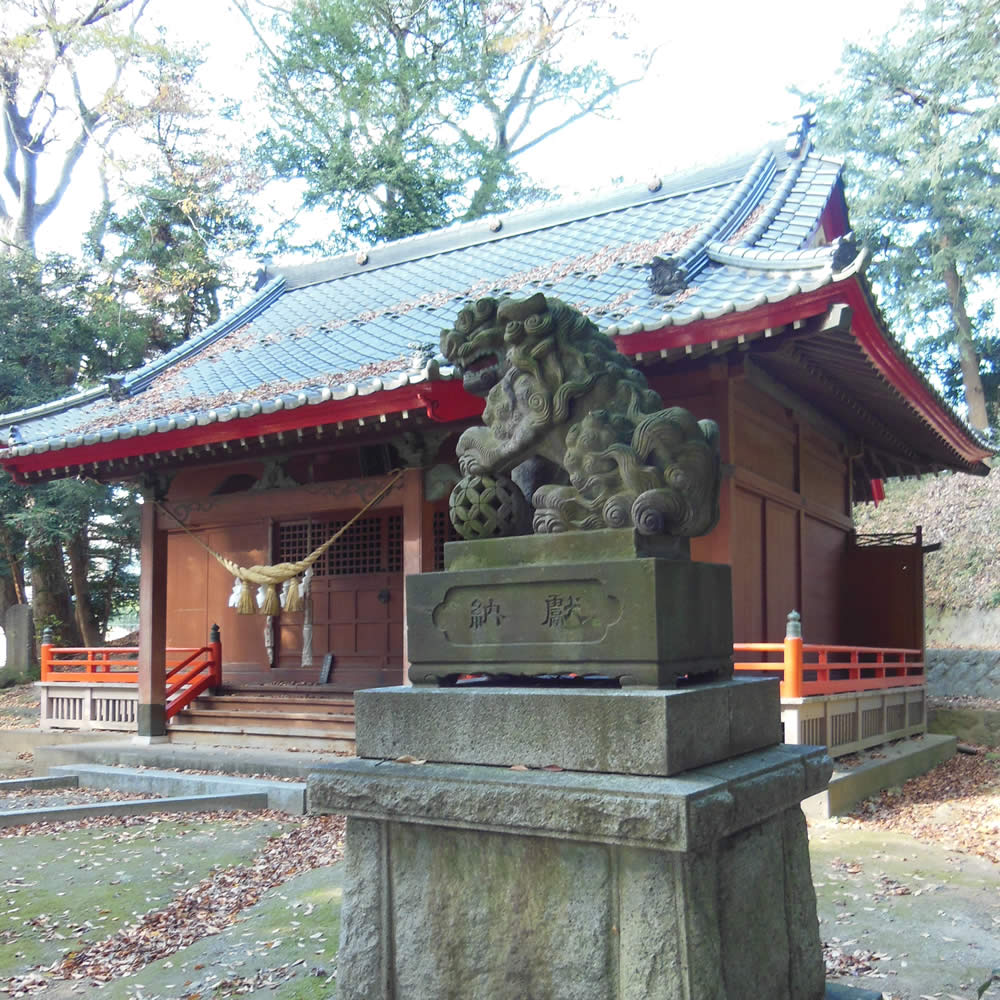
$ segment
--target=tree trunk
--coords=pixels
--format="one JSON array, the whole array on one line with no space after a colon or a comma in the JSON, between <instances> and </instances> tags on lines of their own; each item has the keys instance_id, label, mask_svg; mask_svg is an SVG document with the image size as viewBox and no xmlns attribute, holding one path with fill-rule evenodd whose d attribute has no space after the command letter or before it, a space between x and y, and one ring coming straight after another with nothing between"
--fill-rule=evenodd
<instances>
[{"instance_id":1,"label":"tree trunk","mask_svg":"<svg viewBox=\"0 0 1000 1000\"><path fill-rule=\"evenodd\" d=\"M82 637L75 619L65 574L62 550L57 542L37 548L32 554L31 578L33 591L32 605L36 628L40 629L51 624L57 634L59 645L82 646Z\"/></svg>"},{"instance_id":2,"label":"tree trunk","mask_svg":"<svg viewBox=\"0 0 1000 1000\"><path fill-rule=\"evenodd\" d=\"M103 640L92 604L88 577L89 555L89 547L86 535L81 531L77 531L66 545L66 550L70 566L75 619L83 639L83 645L94 647L103 645Z\"/></svg>"},{"instance_id":3,"label":"tree trunk","mask_svg":"<svg viewBox=\"0 0 1000 1000\"><path fill-rule=\"evenodd\" d=\"M943 270L943 278L947 288L952 314L956 329L955 340L958 351L969 420L973 427L985 431L990 426L980 372L980 358L974 342L972 327L965 305L965 292L963 282L954 264L949 262Z\"/></svg>"}]
</instances>

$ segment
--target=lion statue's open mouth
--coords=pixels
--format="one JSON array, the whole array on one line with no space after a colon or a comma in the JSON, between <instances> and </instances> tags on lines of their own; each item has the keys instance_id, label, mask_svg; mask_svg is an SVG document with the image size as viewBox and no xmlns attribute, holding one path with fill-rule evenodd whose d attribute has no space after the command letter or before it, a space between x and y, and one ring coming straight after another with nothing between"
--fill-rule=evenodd
<instances>
[{"instance_id":1,"label":"lion statue's open mouth","mask_svg":"<svg viewBox=\"0 0 1000 1000\"><path fill-rule=\"evenodd\" d=\"M483 298L460 311L453 329L441 333L441 351L461 372L466 390L487 399L482 426L466 429L456 447L463 478L452 493L452 519L463 538L525 532L527 504L521 505L510 477L516 466L538 458L553 472L533 489L531 528L537 533L608 527L633 527L642 533L691 537L709 532L717 521L720 474L717 426L678 407L666 408L642 375L583 314L562 302L537 294L525 300ZM500 512L478 521L468 513L472 496L479 506L484 496L492 497ZM497 491L488 484L509 483Z\"/></svg>"}]
</instances>

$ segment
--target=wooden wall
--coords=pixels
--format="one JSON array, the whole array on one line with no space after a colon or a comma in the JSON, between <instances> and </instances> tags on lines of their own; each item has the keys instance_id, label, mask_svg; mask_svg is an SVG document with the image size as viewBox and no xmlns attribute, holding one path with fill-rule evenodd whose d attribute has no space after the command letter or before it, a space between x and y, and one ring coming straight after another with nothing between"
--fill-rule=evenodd
<instances>
[{"instance_id":1,"label":"wooden wall","mask_svg":"<svg viewBox=\"0 0 1000 1000\"><path fill-rule=\"evenodd\" d=\"M849 463L844 446L814 429L798 412L775 401L745 378L735 378L730 384L733 505L736 512L731 532L734 573L734 629L740 641L781 641L788 611L799 610L807 642L839 642L846 547L852 528L850 513Z\"/></svg>"},{"instance_id":2,"label":"wooden wall","mask_svg":"<svg viewBox=\"0 0 1000 1000\"><path fill-rule=\"evenodd\" d=\"M275 560L274 536L276 523L312 516L353 516L388 480L382 477L338 480L306 486L216 495L214 491L234 476L259 474L260 466L211 466L186 472L175 479L165 506L183 521L184 529L169 515L160 515L159 526L168 532L167 611L167 645L194 646L206 643L210 626L217 622L222 630L224 663L230 669L258 672L267 665L263 616L240 616L228 605L234 579L205 548L213 549L244 566L269 563ZM405 486L384 501L379 510L400 512L410 496ZM393 636L392 653L401 662L401 623ZM398 594L395 621L402 623L401 588L392 588ZM323 655L324 649L318 650L316 673ZM275 630L280 654L281 628ZM302 615L292 615L298 623Z\"/></svg>"},{"instance_id":3,"label":"wooden wall","mask_svg":"<svg viewBox=\"0 0 1000 1000\"><path fill-rule=\"evenodd\" d=\"M720 524L710 536L692 541L692 558L729 563L733 568L734 634L738 641L780 641L784 636L787 613L794 609L801 613L807 642L842 642L842 609L847 543L852 527L850 512L849 461L844 446L809 423L795 408L775 399L745 376L740 361L723 358L685 373L668 374L649 379L668 405L683 405L700 418L709 417L720 425L723 478Z\"/></svg>"},{"instance_id":4,"label":"wooden wall","mask_svg":"<svg viewBox=\"0 0 1000 1000\"><path fill-rule=\"evenodd\" d=\"M788 611L799 610L807 642L851 642L845 628L851 613L847 603L848 541L852 529L848 448L809 414L747 375L740 359L732 355L681 371L675 367L648 379L667 405L683 405L699 418L712 418L719 424L723 472L720 525L708 536L692 541L692 557L733 566L734 632L738 641L781 641ZM382 480L377 477L335 480L292 489L210 495L235 475L259 476L260 468L230 465L189 471L176 479L170 500L186 511L185 521L216 550L231 552L246 563L269 561L272 527L277 520L338 511L354 512ZM193 645L216 620L223 628L226 659L238 663L265 662L262 629L249 626L226 606L230 590L226 573L174 525L170 529L168 640ZM431 507L412 492L406 517L407 573L432 567ZM382 509L401 506L388 500ZM414 489L421 474L414 473Z\"/></svg>"}]
</instances>

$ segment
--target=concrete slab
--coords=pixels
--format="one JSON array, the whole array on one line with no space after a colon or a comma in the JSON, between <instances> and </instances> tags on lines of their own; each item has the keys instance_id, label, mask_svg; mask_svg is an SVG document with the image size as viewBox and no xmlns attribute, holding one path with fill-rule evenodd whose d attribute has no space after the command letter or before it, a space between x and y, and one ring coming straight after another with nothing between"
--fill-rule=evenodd
<instances>
[{"instance_id":1,"label":"concrete slab","mask_svg":"<svg viewBox=\"0 0 1000 1000\"><path fill-rule=\"evenodd\" d=\"M257 748L186 744L181 742L153 745L137 745L128 740L105 740L97 742L84 742L55 746L39 746L34 753L35 773L45 774L55 765L81 763L164 769L171 768L214 771L232 775L287 777L305 780L310 773L331 762L344 759L343 755L318 751L264 750ZM286 745L294 742L294 738L286 735Z\"/></svg>"},{"instance_id":2,"label":"concrete slab","mask_svg":"<svg viewBox=\"0 0 1000 1000\"><path fill-rule=\"evenodd\" d=\"M44 822L51 823L85 819L95 817L145 815L166 812L194 812L233 809L263 809L268 804L264 793L239 793L226 795L207 795L66 806L0 812L0 828Z\"/></svg>"},{"instance_id":3,"label":"concrete slab","mask_svg":"<svg viewBox=\"0 0 1000 1000\"><path fill-rule=\"evenodd\" d=\"M78 778L74 775L54 775L52 776L40 776L0 780L0 793L8 791L30 790L60 788L74 788L79 787Z\"/></svg>"},{"instance_id":4,"label":"concrete slab","mask_svg":"<svg viewBox=\"0 0 1000 1000\"><path fill-rule=\"evenodd\" d=\"M877 748L864 754L865 761L854 768L838 768L835 760L833 777L824 791L803 801L802 809L810 819L824 819L845 813L862 800L886 788L901 785L908 779L927 772L953 755L957 741L954 736L927 734Z\"/></svg>"},{"instance_id":5,"label":"concrete slab","mask_svg":"<svg viewBox=\"0 0 1000 1000\"><path fill-rule=\"evenodd\" d=\"M50 767L50 776L74 776L81 787L108 789L128 793L151 793L170 797L203 795L260 794L266 796L267 808L279 810L295 815L304 815L306 806L306 783L279 781L256 778L239 778L221 775L201 775L151 769L139 769L93 764L66 764Z\"/></svg>"}]
</instances>

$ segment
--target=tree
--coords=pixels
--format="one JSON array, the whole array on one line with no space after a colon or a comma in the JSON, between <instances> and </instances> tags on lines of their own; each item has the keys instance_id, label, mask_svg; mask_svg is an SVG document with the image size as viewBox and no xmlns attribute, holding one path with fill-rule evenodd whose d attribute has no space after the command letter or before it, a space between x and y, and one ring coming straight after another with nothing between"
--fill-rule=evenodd
<instances>
[{"instance_id":1,"label":"tree","mask_svg":"<svg viewBox=\"0 0 1000 1000\"><path fill-rule=\"evenodd\" d=\"M594 63L573 63L570 42L603 23L610 35L613 9L605 0L298 0L272 20L273 45L256 24L267 62L266 83L273 122L261 135L261 153L278 177L305 181L307 206L328 206L340 219L333 243L339 247L393 239L507 208L538 194L517 165L518 158L580 118L607 110L615 94L638 79L619 80ZM237 5L254 24L248 0ZM643 55L640 75L651 58Z\"/></svg>"},{"instance_id":2,"label":"tree","mask_svg":"<svg viewBox=\"0 0 1000 1000\"><path fill-rule=\"evenodd\" d=\"M104 323L91 306L98 298L99 280L68 258L56 256L40 259L28 253L0 255L0 411L10 412L37 404L117 369L133 365L141 356L145 341L137 321L124 312L113 325ZM4 473L0 478L0 618L11 603L25 603L26 570L30 575L36 621L57 621L67 642L99 644L99 612L92 603L89 581L102 579L102 565L87 558L92 554L90 527L108 516L117 500L104 486L73 481L27 488L15 487ZM123 566L129 559L118 556Z\"/></svg>"},{"instance_id":3,"label":"tree","mask_svg":"<svg viewBox=\"0 0 1000 1000\"><path fill-rule=\"evenodd\" d=\"M251 197L260 191L259 172L232 149L219 143L221 125L239 113L239 106L228 102L218 111L200 93L196 78L203 61L199 53L170 53L164 42L162 51L169 54L146 67L151 91L156 95L142 112L147 134L146 176L130 188L129 196L112 201L106 181L104 202L89 237L90 250L108 276L113 301L131 304L145 320L148 354L166 350L219 319L223 305L228 305L247 277L235 274L233 256L248 253L255 245L260 231L252 218Z\"/></svg>"},{"instance_id":4,"label":"tree","mask_svg":"<svg viewBox=\"0 0 1000 1000\"><path fill-rule=\"evenodd\" d=\"M923 350L932 352L943 343L957 362L970 422L983 431L989 426L989 413L980 370L982 340L991 336L989 301L1000 271L1000 12L994 0L926 0L923 6L907 7L898 29L873 48L849 46L845 52L840 91L833 96L803 95L817 105L821 145L845 157L855 225L875 251L873 277L882 302L898 328L920 339Z\"/></svg>"},{"instance_id":5,"label":"tree","mask_svg":"<svg viewBox=\"0 0 1000 1000\"><path fill-rule=\"evenodd\" d=\"M132 114L121 85L124 71L143 49L136 28L150 0L98 0L60 4L59 0L6 0L3 27L0 31L0 103L2 107L3 167L0 191L0 235L17 250L34 251L39 227L53 215L65 196L78 164L89 146L101 143ZM94 49L111 58L95 73ZM42 176L47 172L53 178L44 194Z\"/></svg>"},{"instance_id":6,"label":"tree","mask_svg":"<svg viewBox=\"0 0 1000 1000\"><path fill-rule=\"evenodd\" d=\"M228 253L251 245L257 233L248 218L245 191L235 182L238 154L220 155L217 129L209 129L207 102L197 99L199 54L180 52L143 18L151 0L7 0L0 35L0 350L0 410L9 411L64 395L170 347L218 317L226 292ZM109 540L108 517L122 517L122 493L95 484L67 483L22 490L5 481L0 484L0 618L8 603L25 600L28 570L36 621L59 621L67 642L97 644L114 603L107 593L128 561L129 529L116 541ZM72 192L92 202L95 219L86 244L88 265L59 258L35 259L38 231ZM88 151L94 152L104 196L78 169Z\"/></svg>"}]
</instances>

